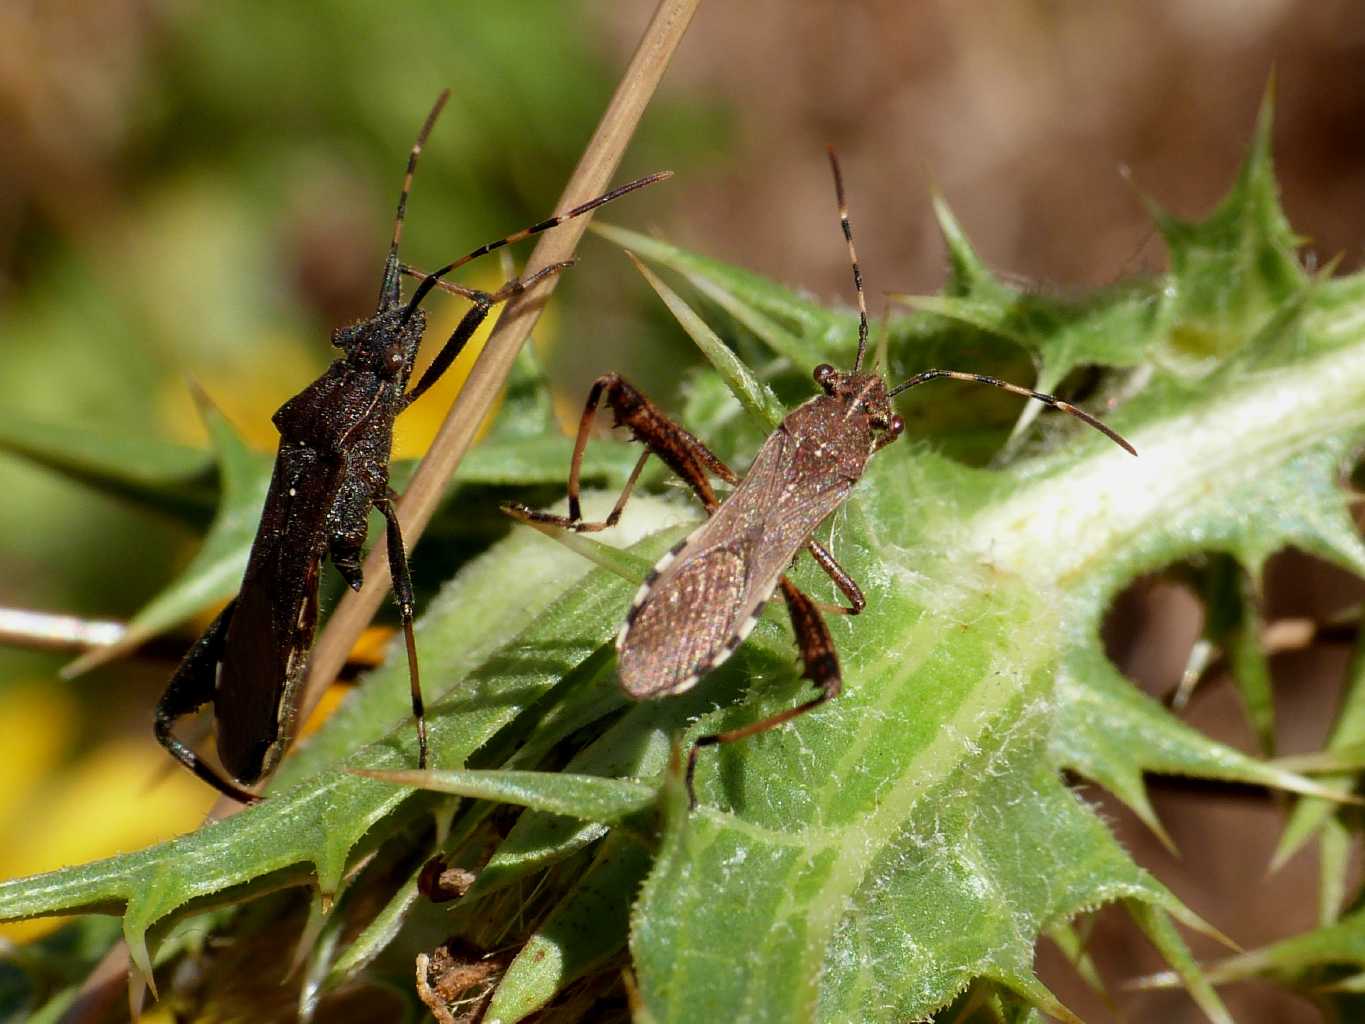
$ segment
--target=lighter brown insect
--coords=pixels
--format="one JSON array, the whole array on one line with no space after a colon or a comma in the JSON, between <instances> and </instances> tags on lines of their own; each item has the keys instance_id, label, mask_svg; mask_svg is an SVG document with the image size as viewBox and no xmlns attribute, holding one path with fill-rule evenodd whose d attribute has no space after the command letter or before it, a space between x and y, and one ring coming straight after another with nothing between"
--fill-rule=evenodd
<instances>
[{"instance_id":1,"label":"lighter brown insect","mask_svg":"<svg viewBox=\"0 0 1365 1024\"><path fill-rule=\"evenodd\" d=\"M806 678L819 690L817 697L744 727L698 737L690 751L686 775L689 797L695 807L694 774L701 747L732 742L776 727L838 696L843 684L835 646L819 607L784 575L801 550L808 551L849 602L837 612L858 615L867 603L858 585L812 535L821 522L842 505L864 473L868 460L902 434L905 422L891 410L893 397L928 380L946 378L984 383L1029 397L1081 419L1135 455L1133 447L1119 434L1084 411L1058 398L984 375L939 369L925 370L890 390L879 374L862 372L869 331L865 297L838 162L830 149L841 224L848 247L859 308L859 343L852 371L842 372L824 363L812 375L823 392L791 412L763 444L742 480L692 435L666 417L645 396L616 374L603 375L592 386L580 424L569 476L569 515L559 516L511 503L503 509L523 521L578 531L598 531L616 524L650 453L657 455L694 490L709 518L658 561L635 596L616 641L620 686L634 699L649 699L682 693L729 657L753 628L765 603L780 590L794 629ZM627 427L645 448L611 513L601 522L583 522L579 499L579 469L596 410L603 399L612 409L617 427ZM736 487L723 503L717 499L710 482L711 474Z\"/></svg>"}]
</instances>

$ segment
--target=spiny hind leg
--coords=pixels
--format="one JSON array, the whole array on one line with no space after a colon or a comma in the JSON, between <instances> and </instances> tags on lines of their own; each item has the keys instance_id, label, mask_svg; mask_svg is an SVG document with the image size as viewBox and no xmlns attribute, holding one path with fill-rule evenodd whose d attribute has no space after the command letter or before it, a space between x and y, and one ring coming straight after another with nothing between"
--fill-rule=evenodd
<instances>
[{"instance_id":1,"label":"spiny hind leg","mask_svg":"<svg viewBox=\"0 0 1365 1024\"><path fill-rule=\"evenodd\" d=\"M174 735L173 726L178 720L191 714L214 699L217 675L229 627L237 603L235 598L219 614L186 654L155 707L154 735L167 751L195 775L229 798L245 803L257 802L260 798L231 782L216 771L193 750Z\"/></svg>"},{"instance_id":2,"label":"spiny hind leg","mask_svg":"<svg viewBox=\"0 0 1365 1024\"><path fill-rule=\"evenodd\" d=\"M732 730L701 736L694 743L689 753L686 770L686 785L691 809L696 807L694 776L701 748L734 742L773 729L806 713L839 695L842 687L842 677L832 637L816 603L784 576L779 582L789 613L803 664L802 677L810 680L820 692L816 697L764 719Z\"/></svg>"},{"instance_id":3,"label":"spiny hind leg","mask_svg":"<svg viewBox=\"0 0 1365 1024\"><path fill-rule=\"evenodd\" d=\"M592 386L581 419L572 457L568 485L569 512L566 517L535 510L519 503L504 503L503 512L525 522L547 524L578 532L595 532L616 525L649 456L657 455L692 489L710 515L720 504L709 479L713 475L733 485L739 478L698 439L666 416L643 394L617 374L609 373L597 379ZM616 426L627 427L645 447L611 513L603 521L589 522L582 520L580 496L581 464L597 409L603 401L613 410Z\"/></svg>"}]
</instances>

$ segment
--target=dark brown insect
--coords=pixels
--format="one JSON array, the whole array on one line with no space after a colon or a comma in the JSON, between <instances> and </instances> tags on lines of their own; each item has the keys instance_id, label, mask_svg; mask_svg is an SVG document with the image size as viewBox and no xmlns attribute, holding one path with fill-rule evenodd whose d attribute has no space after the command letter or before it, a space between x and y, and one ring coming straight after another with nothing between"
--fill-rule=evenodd
<instances>
[{"instance_id":1,"label":"dark brown insect","mask_svg":"<svg viewBox=\"0 0 1365 1024\"><path fill-rule=\"evenodd\" d=\"M407 199L421 150L450 92L440 95L422 126L409 157L383 273L377 311L371 318L334 331L331 342L345 353L321 377L283 405L272 418L282 437L260 524L240 591L184 657L158 704L154 726L157 739L191 771L229 797L247 802L258 798L246 788L272 772L293 734L300 693L318 614L318 575L325 554L353 589L362 587L361 558L371 507L385 518L389 567L406 642L412 700L422 767L428 760L423 704L413 632L413 591L388 475L394 419L440 379L494 306L572 264L555 263L490 293L443 282L442 277L469 261L585 213L630 192L669 176L667 172L642 178L473 251L426 276L398 262ZM438 286L474 303L411 391L406 389L427 321L420 302ZM233 781L224 778L171 733L174 722L212 701L219 761ZM404 302L400 285L403 273L423 278L410 299Z\"/></svg>"},{"instance_id":2,"label":"dark brown insect","mask_svg":"<svg viewBox=\"0 0 1365 1024\"><path fill-rule=\"evenodd\" d=\"M602 530L616 523L650 453L657 455L694 490L710 518L657 562L634 598L616 642L620 683L629 697L647 699L682 693L695 685L701 675L722 664L751 631L764 604L780 589L791 619L807 679L820 691L814 698L765 719L729 731L702 736L691 746L686 781L694 806L693 777L700 747L735 741L778 726L839 695L842 680L836 651L819 607L784 574L804 548L830 577L849 603L830 610L857 615L867 603L858 585L812 535L817 526L846 500L873 455L902 434L904 421L892 412L892 400L902 392L936 378L981 382L1032 398L1077 417L1136 455L1128 441L1086 412L1060 399L980 374L928 369L889 390L880 375L861 372L868 336L866 305L839 166L830 150L841 223L848 246L860 313L857 355L851 373L820 364L813 378L824 392L791 412L763 445L742 480L692 435L666 417L640 392L613 373L594 382L582 417L569 478L569 515L564 517L507 504L504 511L525 521L580 531ZM579 499L579 467L596 409L603 399L612 408L617 426L626 426L645 447L618 501L604 522L583 522ZM722 503L714 493L710 476L737 486Z\"/></svg>"}]
</instances>

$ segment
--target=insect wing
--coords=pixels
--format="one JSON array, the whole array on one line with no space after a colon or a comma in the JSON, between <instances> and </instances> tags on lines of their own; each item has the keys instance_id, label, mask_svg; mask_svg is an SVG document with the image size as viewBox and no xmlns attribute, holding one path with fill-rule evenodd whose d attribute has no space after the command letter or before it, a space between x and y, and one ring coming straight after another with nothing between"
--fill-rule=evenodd
<instances>
[{"instance_id":1,"label":"insect wing","mask_svg":"<svg viewBox=\"0 0 1365 1024\"><path fill-rule=\"evenodd\" d=\"M218 755L225 769L237 780L250 785L272 769L282 745L292 731L293 705L292 692L301 680L317 617L318 600L316 562L312 573L297 584L301 589L287 608L281 608L264 589L252 590L252 599L240 602L233 620L233 644L221 668L215 702ZM297 627L281 633L275 615L278 611L292 614Z\"/></svg>"},{"instance_id":2,"label":"insect wing","mask_svg":"<svg viewBox=\"0 0 1365 1024\"><path fill-rule=\"evenodd\" d=\"M724 661L753 626L757 608L771 591L771 584L750 608L745 600L752 560L743 539L698 550L692 536L661 561L639 592L618 638L618 672L623 689L633 697L644 699L682 692L695 684L699 676Z\"/></svg>"},{"instance_id":3,"label":"insect wing","mask_svg":"<svg viewBox=\"0 0 1365 1024\"><path fill-rule=\"evenodd\" d=\"M247 785L269 772L290 730L294 711L293 692L305 668L318 613L318 573L325 542L326 513L341 481L342 463L321 457L306 447L283 446L278 457L261 525L255 540L227 640L214 696L218 754L225 769Z\"/></svg>"}]
</instances>

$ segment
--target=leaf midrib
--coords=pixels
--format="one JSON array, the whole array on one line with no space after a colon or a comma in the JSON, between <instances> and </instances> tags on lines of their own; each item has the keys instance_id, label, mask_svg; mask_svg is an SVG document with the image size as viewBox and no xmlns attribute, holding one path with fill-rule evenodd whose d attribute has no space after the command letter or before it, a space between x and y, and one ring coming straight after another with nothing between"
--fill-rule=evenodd
<instances>
[{"instance_id":1,"label":"leaf midrib","mask_svg":"<svg viewBox=\"0 0 1365 1024\"><path fill-rule=\"evenodd\" d=\"M782 921L798 909L796 877L816 856L833 849L832 867L817 896L804 901L808 908L803 967L794 973L805 982L794 1003L809 1017L817 1004L820 970L833 931L847 911L850 897L862 885L868 870L900 830L920 798L948 779L960 763L963 747L980 742L983 733L994 727L1003 708L1017 698L1020 689L1034 673L1057 656L1055 621L1021 589L1016 612L1033 617L1018 633L1035 641L1029 650L1001 643L987 671L963 698L929 744L907 760L875 808L857 821L829 828L805 828L796 833L809 856L795 860L782 889L787 895L773 916ZM861 713L889 712L902 701L913 677L952 623L959 620L958 609L982 591L958 590L959 601L918 619L905 644L887 645L877 660L857 670L862 680L885 680L875 690L875 701ZM862 756L869 744L885 738L875 730L858 731L829 778L836 780ZM838 796L838 786L826 788L825 809ZM915 651L913 660L893 655L892 651ZM746 1003L747 1011L756 1015L759 1008ZM748 999L763 995L752 990Z\"/></svg>"},{"instance_id":2,"label":"leaf midrib","mask_svg":"<svg viewBox=\"0 0 1365 1024\"><path fill-rule=\"evenodd\" d=\"M1222 492L1320 441L1324 433L1360 427L1365 419L1359 396L1365 393L1365 347L1356 343L1300 364L1241 377L1233 388L1191 412L1162 418L1129 434L1142 453L1136 464L1127 453L1101 450L1059 474L1044 474L965 524L960 534L966 550L997 569L1028 580L1053 579L1074 584L1115 546L1150 523L1185 509L1190 489L1217 477ZM832 931L880 850L894 837L920 797L954 768L965 740L974 739L1017 692L1016 686L976 685L932 743L909 760L877 809L853 825L799 832L810 859L833 847L833 868L808 903L804 969L794 973L805 982L796 1004L809 1014L818 1000L819 969ZM857 672L863 680L885 679L869 712L889 710L932 647L922 641L940 630L953 609L941 607L916 622L903 642L883 648L915 653L912 663L885 655ZM1032 672L1056 655L1055 632L1047 630L1031 651L1002 650L982 680L996 680L998 671L1020 680L1024 661ZM858 761L876 734L856 733L831 778ZM787 884L786 899L775 915L781 921L795 911L795 885ZM790 884L804 865L799 862L787 875ZM1020 629L1015 636L1039 636L1037 631ZM1055 543L1058 536L1071 538L1065 546ZM968 598L959 590L957 608Z\"/></svg>"}]
</instances>

